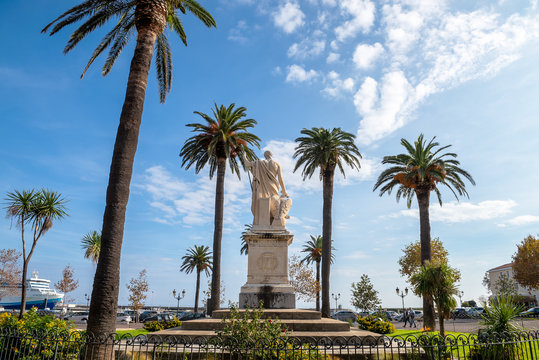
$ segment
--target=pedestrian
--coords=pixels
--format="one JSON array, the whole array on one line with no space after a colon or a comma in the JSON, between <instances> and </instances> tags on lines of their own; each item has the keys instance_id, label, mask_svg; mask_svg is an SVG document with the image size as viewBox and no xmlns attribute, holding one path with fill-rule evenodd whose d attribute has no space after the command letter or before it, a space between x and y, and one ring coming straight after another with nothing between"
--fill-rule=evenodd
<instances>
[{"instance_id":1,"label":"pedestrian","mask_svg":"<svg viewBox=\"0 0 539 360\"><path fill-rule=\"evenodd\" d=\"M408 321L408 312L405 308L403 315L403 319L404 323L403 327L406 327L406 325Z\"/></svg>"},{"instance_id":2,"label":"pedestrian","mask_svg":"<svg viewBox=\"0 0 539 360\"><path fill-rule=\"evenodd\" d=\"M409 318L409 320L408 318L409 323L411 329L413 323L415 329L417 326L415 322L415 314L414 310L411 309L413 308L409 308L408 314Z\"/></svg>"}]
</instances>

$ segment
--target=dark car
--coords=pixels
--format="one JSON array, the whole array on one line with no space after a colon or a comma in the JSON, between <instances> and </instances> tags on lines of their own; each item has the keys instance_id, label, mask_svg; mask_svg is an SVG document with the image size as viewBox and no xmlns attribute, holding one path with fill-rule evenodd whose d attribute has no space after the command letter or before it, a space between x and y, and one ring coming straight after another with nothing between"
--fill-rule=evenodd
<instances>
[{"instance_id":1,"label":"dark car","mask_svg":"<svg viewBox=\"0 0 539 360\"><path fill-rule=\"evenodd\" d=\"M520 313L520 316L539 316L539 307L534 307Z\"/></svg>"},{"instance_id":2,"label":"dark car","mask_svg":"<svg viewBox=\"0 0 539 360\"><path fill-rule=\"evenodd\" d=\"M192 320L202 318L205 316L201 313L195 313L191 312L186 314L180 318L178 319L181 321L185 321Z\"/></svg>"},{"instance_id":3,"label":"dark car","mask_svg":"<svg viewBox=\"0 0 539 360\"><path fill-rule=\"evenodd\" d=\"M143 323L155 321L170 321L174 319L174 315L168 314L155 314L147 317L142 321Z\"/></svg>"},{"instance_id":4,"label":"dark car","mask_svg":"<svg viewBox=\"0 0 539 360\"><path fill-rule=\"evenodd\" d=\"M142 322L147 318L151 316L153 316L157 314L157 312L155 311L143 311L139 316L139 321Z\"/></svg>"}]
</instances>

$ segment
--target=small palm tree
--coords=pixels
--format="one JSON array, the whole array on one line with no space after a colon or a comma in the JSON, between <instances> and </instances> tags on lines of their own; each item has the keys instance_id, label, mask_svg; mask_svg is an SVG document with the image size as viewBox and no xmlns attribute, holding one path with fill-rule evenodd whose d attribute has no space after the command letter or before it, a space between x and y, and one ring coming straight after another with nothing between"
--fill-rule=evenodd
<instances>
[{"instance_id":1,"label":"small palm tree","mask_svg":"<svg viewBox=\"0 0 539 360\"><path fill-rule=\"evenodd\" d=\"M21 230L22 250L23 260L21 298L21 306L19 318L22 319L26 306L27 282L26 283L28 266L35 249L38 241L47 231L51 229L55 220L59 220L67 216L67 210L65 206L66 200L62 198L61 194L44 189L37 191L33 190L20 192L16 190L7 194L6 203L7 217L15 220L16 224ZM27 225L33 233L32 245L27 253L25 234L25 226Z\"/></svg>"},{"instance_id":2,"label":"small palm tree","mask_svg":"<svg viewBox=\"0 0 539 360\"><path fill-rule=\"evenodd\" d=\"M241 243L240 254L243 255L248 255L248 244L245 237L247 233L251 230L252 226L252 224L244 224L244 231L242 231L241 236L242 241Z\"/></svg>"},{"instance_id":3,"label":"small palm tree","mask_svg":"<svg viewBox=\"0 0 539 360\"><path fill-rule=\"evenodd\" d=\"M410 208L415 194L418 202L420 223L421 260L422 265L427 261L431 261L431 242L429 212L430 193L434 192L437 196L440 206L443 204L439 185L448 187L458 201L458 196L468 196L463 179L468 179L474 186L475 183L471 175L459 167L460 163L456 159L457 155L453 153L442 153L452 145L439 147L439 143L434 141L434 136L428 143L421 134L413 145L405 139L401 139L401 143L405 148L407 153L384 157L382 163L392 165L381 173L374 186L373 191L380 189L380 196L391 193L393 189L397 188L396 197L398 202L401 198L406 198L408 208ZM423 305L425 326L435 329L433 304L429 297L423 297Z\"/></svg>"},{"instance_id":4,"label":"small palm tree","mask_svg":"<svg viewBox=\"0 0 539 360\"><path fill-rule=\"evenodd\" d=\"M84 235L84 236L81 240L81 248L85 251L84 256L86 259L90 259L94 265L98 263L99 256L101 248L101 233L95 230L88 233Z\"/></svg>"},{"instance_id":5,"label":"small palm tree","mask_svg":"<svg viewBox=\"0 0 539 360\"><path fill-rule=\"evenodd\" d=\"M425 265L421 266L418 272L411 277L411 283L414 288L414 293L432 297L436 305L438 312L440 327L440 332L441 336L445 336L444 319L450 318L451 312L457 305L456 299L453 297L459 294L455 284L459 276L459 274L457 270L444 263L434 263L426 262Z\"/></svg>"},{"instance_id":6,"label":"small palm tree","mask_svg":"<svg viewBox=\"0 0 539 360\"><path fill-rule=\"evenodd\" d=\"M203 270L208 277L212 268L211 253L208 246L200 246L194 245L194 247L187 250L187 254L182 257L183 262L179 271L183 271L189 274L195 270L197 274L195 300L194 313L198 312L199 295L200 285L200 274Z\"/></svg>"},{"instance_id":7,"label":"small palm tree","mask_svg":"<svg viewBox=\"0 0 539 360\"><path fill-rule=\"evenodd\" d=\"M355 136L338 128L331 130L320 128L304 129L300 132L305 136L296 139L296 145L294 156L297 160L294 171L303 166L302 174L304 179L310 178L318 168L320 172L320 178L323 182L323 228L322 235L323 239L322 252L322 316L329 317L330 313L329 281L330 277L331 245L332 217L332 209L334 174L337 167L344 176L345 174L343 164L347 164L353 169L359 169L361 155L354 142Z\"/></svg>"},{"instance_id":8,"label":"small palm tree","mask_svg":"<svg viewBox=\"0 0 539 360\"><path fill-rule=\"evenodd\" d=\"M215 208L213 246L213 263L211 296L208 306L208 313L220 307L220 287L213 284L220 284L220 270L221 246L223 222L224 190L224 183L227 159L232 172L240 178L240 171L237 159L243 152L249 160L255 160L256 156L250 146L255 146L259 148L259 137L247 131L257 123L254 119L243 119L246 115L246 107L235 108L235 103L227 107L215 105L212 117L198 111L194 111L205 120L205 124L193 123L187 125L196 134L186 140L181 150L182 166L188 169L194 165L197 174L209 163L209 175L211 180L217 169Z\"/></svg>"},{"instance_id":9,"label":"small palm tree","mask_svg":"<svg viewBox=\"0 0 539 360\"><path fill-rule=\"evenodd\" d=\"M305 257L300 261L306 263L309 265L314 263L316 268L316 280L318 288L316 295L316 310L320 312L320 266L322 259L322 254L323 238L319 235L315 237L312 235L310 235L311 240L304 244L302 252L306 253ZM331 262L332 264L334 261L334 248L332 245Z\"/></svg>"},{"instance_id":10,"label":"small palm tree","mask_svg":"<svg viewBox=\"0 0 539 360\"><path fill-rule=\"evenodd\" d=\"M179 14L191 13L208 27L216 27L216 21L196 0L85 0L63 13L45 27L41 32L53 35L68 26L83 22L71 35L64 49L64 53L68 53L83 39L95 30L113 22L112 28L104 37L94 51L82 75L101 54L109 48L108 55L102 70L102 75L107 75L123 49L131 39L136 39L136 45L132 59L111 163L102 231L102 250L104 255L97 265L92 293L87 331L94 334L113 333L116 328L116 314L120 276L120 262L126 209L129 197L129 191L142 116L149 72L154 54L160 100L164 102L172 84L172 60L171 49L166 32L166 28L178 35L183 43L187 46L186 35ZM99 357L106 348L97 345L96 350Z\"/></svg>"}]
</instances>

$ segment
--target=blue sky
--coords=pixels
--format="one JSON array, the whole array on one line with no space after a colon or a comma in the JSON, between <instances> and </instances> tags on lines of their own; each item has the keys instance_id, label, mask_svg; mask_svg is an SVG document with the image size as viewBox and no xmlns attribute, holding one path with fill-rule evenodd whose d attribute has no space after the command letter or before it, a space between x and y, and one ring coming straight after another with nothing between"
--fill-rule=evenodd
<instances>
[{"instance_id":1,"label":"blue sky","mask_svg":"<svg viewBox=\"0 0 539 360\"><path fill-rule=\"evenodd\" d=\"M432 237L440 237L450 254L450 263L461 270L464 300L487 294L480 280L487 269L509 262L518 242L529 234L538 234L539 214L536 192L539 179L536 156L538 152L539 70L537 65L539 30L537 1L305 0L223 0L201 2L215 17L218 27L209 31L191 16L183 17L189 45L186 49L173 35L174 69L173 87L165 105L159 104L154 70L150 76L127 213L121 270L120 303L127 303L126 282L146 267L150 284L149 304L174 305L171 291L186 288L185 304L193 305L195 276L179 273L180 257L194 244L211 245L214 186L206 171L198 175L180 168L178 152L189 134L185 124L199 120L193 111L209 112L213 102L246 106L248 116L259 122L253 131L263 140L262 147L274 151L274 158L283 165L285 182L294 202L288 227L295 237L289 252L297 253L310 234L321 234L321 184L317 177L303 183L299 173L292 174L294 140L305 127L340 127L357 135L357 144L363 156L362 169L337 179L334 197L334 236L337 262L332 269L332 292L342 293L341 304L349 308L350 284L368 273L381 296L383 306L401 306L393 289L407 285L399 275L397 261L404 246L420 236L416 203L411 209L387 196L381 198L372 190L383 156L402 152L399 139L436 136L442 145L452 144L463 168L473 174L478 186L469 186L470 198L457 202L444 190L444 206L431 202ZM81 285L73 294L80 303L91 289L95 267L81 255L80 240L85 233L101 227L108 172L133 46L126 47L109 76L101 77L99 59L81 81L79 75L104 31L93 33L68 55L61 54L70 31L50 37L40 34L41 28L75 3L66 0L36 3L1 0L0 30L4 35L0 63L0 194L17 189L48 187L69 199L69 217L58 224L40 241L29 268L39 270L42 277L57 281L65 264L72 265ZM240 287L246 282L247 258L239 255L241 230L251 219L247 178L239 181L227 173L222 268L227 300L237 301ZM20 248L20 233L6 219L0 220L2 248ZM408 305L419 305L421 300L410 295L405 299Z\"/></svg>"}]
</instances>

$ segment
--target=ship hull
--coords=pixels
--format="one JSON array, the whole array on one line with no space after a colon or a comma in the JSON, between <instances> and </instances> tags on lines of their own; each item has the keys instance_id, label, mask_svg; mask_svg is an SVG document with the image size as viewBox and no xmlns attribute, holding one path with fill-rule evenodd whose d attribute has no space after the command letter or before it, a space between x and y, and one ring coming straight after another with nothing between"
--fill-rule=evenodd
<instances>
[{"instance_id":1,"label":"ship hull","mask_svg":"<svg viewBox=\"0 0 539 360\"><path fill-rule=\"evenodd\" d=\"M27 300L25 309L29 309L35 307L39 309L43 309L47 308L52 309L60 302L62 301L62 298L57 298L55 299L47 299L47 302L45 306L45 299L37 300ZM0 307L3 307L5 309L21 309L21 304L20 300L13 302L1 302Z\"/></svg>"}]
</instances>

